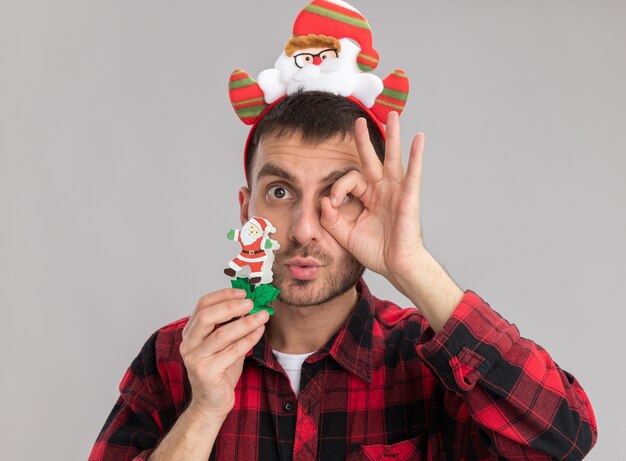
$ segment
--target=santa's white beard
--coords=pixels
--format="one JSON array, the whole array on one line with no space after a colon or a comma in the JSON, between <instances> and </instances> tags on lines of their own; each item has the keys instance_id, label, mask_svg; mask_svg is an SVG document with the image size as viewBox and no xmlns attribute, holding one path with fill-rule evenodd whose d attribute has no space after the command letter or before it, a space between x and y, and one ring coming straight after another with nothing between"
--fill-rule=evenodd
<instances>
[{"instance_id":1,"label":"santa's white beard","mask_svg":"<svg viewBox=\"0 0 626 461\"><path fill-rule=\"evenodd\" d=\"M383 81L374 74L361 72L357 64L357 58L360 48L350 40L345 38L340 40L341 46L341 51L338 58L331 58L324 61L318 66L310 64L302 68L296 66L293 56L289 57L283 52L276 61L274 68L265 70L258 75L258 83L264 94L266 104L270 104L286 94L292 94L300 89L307 91L324 91L345 97L353 96L370 109L374 103L376 98L383 90Z\"/></svg>"},{"instance_id":2,"label":"santa's white beard","mask_svg":"<svg viewBox=\"0 0 626 461\"><path fill-rule=\"evenodd\" d=\"M249 231L244 228L240 231L240 235L242 243L247 246L251 244L261 237L256 237L249 232Z\"/></svg>"},{"instance_id":3,"label":"santa's white beard","mask_svg":"<svg viewBox=\"0 0 626 461\"><path fill-rule=\"evenodd\" d=\"M300 70L293 75L292 80L287 83L287 93L291 94L300 89L307 91L325 91L334 93L343 96L350 96L354 91L356 80L355 74L349 71L337 61L328 64L335 64L332 70L323 68L327 63L322 63L320 66L310 65Z\"/></svg>"},{"instance_id":4,"label":"santa's white beard","mask_svg":"<svg viewBox=\"0 0 626 461\"><path fill-rule=\"evenodd\" d=\"M304 82L317 79L327 76L329 73L341 71L343 63L338 57L333 59L329 59L318 65L308 65L303 68L296 71L291 78L294 80Z\"/></svg>"}]
</instances>

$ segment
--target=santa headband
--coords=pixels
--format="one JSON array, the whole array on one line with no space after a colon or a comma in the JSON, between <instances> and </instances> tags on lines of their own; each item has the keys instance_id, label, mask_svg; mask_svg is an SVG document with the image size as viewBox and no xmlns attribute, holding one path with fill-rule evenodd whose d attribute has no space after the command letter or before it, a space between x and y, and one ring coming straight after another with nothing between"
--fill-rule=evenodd
<instances>
[{"instance_id":1,"label":"santa headband","mask_svg":"<svg viewBox=\"0 0 626 461\"><path fill-rule=\"evenodd\" d=\"M252 126L246 145L246 155L256 125L275 104L286 96L297 91L327 91L350 99L366 111L385 136L382 124L386 123L388 114L392 111L401 112L406 104L409 88L409 80L402 70L394 70L384 80L371 73L378 66L379 56L373 45L371 28L363 15L348 3L340 0L313 0L297 15L293 28L293 35L276 61L273 68L262 71L255 81L245 70L237 69L231 75L229 81L229 94L232 105L238 117L246 124Z\"/></svg>"}]
</instances>

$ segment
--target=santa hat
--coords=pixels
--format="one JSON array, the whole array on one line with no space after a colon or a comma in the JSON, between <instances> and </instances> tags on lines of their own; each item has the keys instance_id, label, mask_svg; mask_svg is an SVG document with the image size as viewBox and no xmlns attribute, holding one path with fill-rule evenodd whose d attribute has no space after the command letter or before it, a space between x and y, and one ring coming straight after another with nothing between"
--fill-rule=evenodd
<instances>
[{"instance_id":1,"label":"santa hat","mask_svg":"<svg viewBox=\"0 0 626 461\"><path fill-rule=\"evenodd\" d=\"M268 233L272 233L276 232L276 230L268 220L264 218L260 217L255 217L250 219L248 222L251 223L260 229L262 234Z\"/></svg>"},{"instance_id":2,"label":"santa hat","mask_svg":"<svg viewBox=\"0 0 626 461\"><path fill-rule=\"evenodd\" d=\"M379 55L372 45L372 32L366 18L357 10L343 0L311 0L296 17L293 27L293 36L322 35L333 37L338 40L349 40L357 44L360 50L356 58L356 64L361 72L369 73L378 66ZM230 101L238 117L247 125L252 126L245 144L244 157L244 167L256 127L262 118L286 96L287 92L271 102L266 100L264 92L258 82L242 69L237 69L230 76L228 89ZM404 72L396 69L383 79L382 91L377 95L373 105L364 105L362 101L363 93L358 96L354 93L346 98L363 109L385 138L384 125L390 112L395 110L399 115L406 105L409 89L409 80ZM267 69L273 72L278 69ZM367 77L376 77L371 74Z\"/></svg>"},{"instance_id":3,"label":"santa hat","mask_svg":"<svg viewBox=\"0 0 626 461\"><path fill-rule=\"evenodd\" d=\"M372 32L368 22L360 12L346 2L339 0L313 0L298 14L293 27L293 36L305 36L311 34L331 36L338 39L347 38L351 39L357 43L361 49L357 57L357 63L362 72L371 72L378 66L379 58L378 52L373 48L372 39Z\"/></svg>"}]
</instances>

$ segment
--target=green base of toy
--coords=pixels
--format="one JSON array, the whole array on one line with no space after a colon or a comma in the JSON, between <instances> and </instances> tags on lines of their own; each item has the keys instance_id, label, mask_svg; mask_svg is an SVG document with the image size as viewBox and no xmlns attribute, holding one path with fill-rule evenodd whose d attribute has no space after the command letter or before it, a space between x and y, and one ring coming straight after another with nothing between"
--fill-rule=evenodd
<instances>
[{"instance_id":1,"label":"green base of toy","mask_svg":"<svg viewBox=\"0 0 626 461\"><path fill-rule=\"evenodd\" d=\"M270 316L274 314L274 309L267 305L275 300L280 292L281 291L270 284L264 284L256 286L254 284L250 284L248 278L237 278L231 281L231 287L238 289L244 289L246 292L246 299L251 299L254 304L252 310L248 313L252 314L260 311L261 310L266 310Z\"/></svg>"}]
</instances>

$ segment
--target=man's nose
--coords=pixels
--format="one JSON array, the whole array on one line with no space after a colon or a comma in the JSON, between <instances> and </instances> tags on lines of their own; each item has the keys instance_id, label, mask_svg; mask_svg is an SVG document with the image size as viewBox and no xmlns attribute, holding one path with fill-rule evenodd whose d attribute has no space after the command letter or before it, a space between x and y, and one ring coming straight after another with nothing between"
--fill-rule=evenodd
<instances>
[{"instance_id":1,"label":"man's nose","mask_svg":"<svg viewBox=\"0 0 626 461\"><path fill-rule=\"evenodd\" d=\"M311 242L320 240L322 228L320 223L321 209L321 204L312 200L305 203L300 202L293 212L291 228L289 234L289 240L296 241L302 245L305 245Z\"/></svg>"},{"instance_id":2,"label":"man's nose","mask_svg":"<svg viewBox=\"0 0 626 461\"><path fill-rule=\"evenodd\" d=\"M319 56L314 56L313 60L313 64L316 65L320 65L322 62L322 58Z\"/></svg>"}]
</instances>

